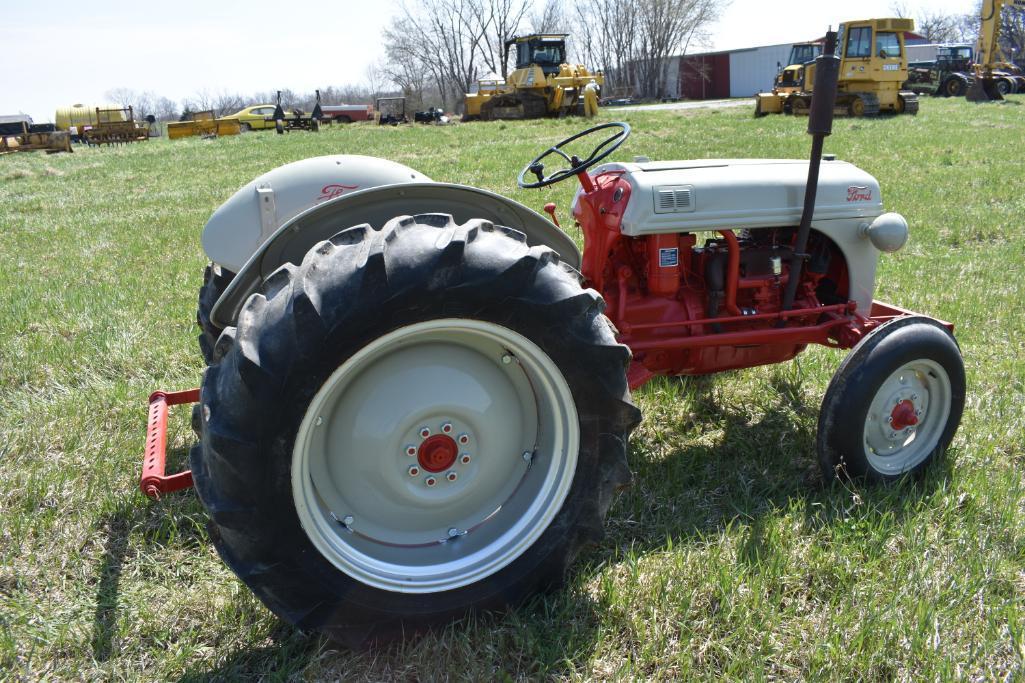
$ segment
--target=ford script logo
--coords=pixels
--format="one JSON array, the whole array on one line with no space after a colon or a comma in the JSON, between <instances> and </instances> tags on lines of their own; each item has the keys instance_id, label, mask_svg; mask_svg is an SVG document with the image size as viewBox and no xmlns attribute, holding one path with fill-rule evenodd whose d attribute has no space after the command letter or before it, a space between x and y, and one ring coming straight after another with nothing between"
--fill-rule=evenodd
<instances>
[{"instance_id":1,"label":"ford script logo","mask_svg":"<svg viewBox=\"0 0 1025 683\"><path fill-rule=\"evenodd\" d=\"M866 186L850 186L847 190L847 202L866 201L872 201L872 193L870 188Z\"/></svg>"},{"instance_id":2,"label":"ford script logo","mask_svg":"<svg viewBox=\"0 0 1025 683\"><path fill-rule=\"evenodd\" d=\"M330 184L323 187L320 195L317 199L316 202L326 201L340 196L347 191L358 189L358 186L351 186L339 184Z\"/></svg>"}]
</instances>

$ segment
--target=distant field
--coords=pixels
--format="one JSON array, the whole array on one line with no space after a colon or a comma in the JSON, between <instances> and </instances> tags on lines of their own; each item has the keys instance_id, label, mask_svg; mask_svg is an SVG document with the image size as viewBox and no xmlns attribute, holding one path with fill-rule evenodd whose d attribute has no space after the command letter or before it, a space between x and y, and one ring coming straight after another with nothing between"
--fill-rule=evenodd
<instances>
[{"instance_id":1,"label":"distant field","mask_svg":"<svg viewBox=\"0 0 1025 683\"><path fill-rule=\"evenodd\" d=\"M908 247L881 260L878 297L955 322L970 382L965 417L948 458L921 483L862 489L822 487L813 450L818 404L842 353L814 348L792 363L700 379L653 381L634 397L646 415L629 452L636 482L610 509L607 538L579 561L567 589L505 615L470 619L402 644L353 653L283 625L222 565L206 535L204 509L190 491L152 503L137 490L147 397L152 390L195 387L203 369L194 336L195 299L205 263L198 236L208 215L241 185L280 164L321 154L356 153L392 158L440 180L483 186L536 208L555 200L565 223L573 188L569 182L541 192L516 190L515 175L536 153L585 125L580 120L397 127L354 125L313 134L252 134L214 140L156 141L113 149L77 149L74 154L0 156L0 653L0 680L198 680L232 678L383 680L589 678L981 679L1025 677L1025 306L1025 99L996 106L927 99L919 116L837 121L825 148L878 177L888 209L903 212L913 228ZM719 110L617 113L635 128L618 158L806 157L810 143L802 121L777 116L754 120L746 108ZM182 466L191 435L185 410L176 413L173 464Z\"/></svg>"}]
</instances>

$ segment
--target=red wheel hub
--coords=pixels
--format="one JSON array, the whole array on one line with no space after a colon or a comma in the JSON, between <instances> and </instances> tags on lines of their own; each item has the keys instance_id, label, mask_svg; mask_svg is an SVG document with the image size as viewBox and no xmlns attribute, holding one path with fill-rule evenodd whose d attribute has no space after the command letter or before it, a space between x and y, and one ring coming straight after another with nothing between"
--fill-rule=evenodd
<instances>
[{"instance_id":1,"label":"red wheel hub","mask_svg":"<svg viewBox=\"0 0 1025 683\"><path fill-rule=\"evenodd\" d=\"M914 404L909 400L903 400L895 406L891 414L892 421L891 426L893 429L898 431L917 424L919 420L916 414Z\"/></svg>"},{"instance_id":2,"label":"red wheel hub","mask_svg":"<svg viewBox=\"0 0 1025 683\"><path fill-rule=\"evenodd\" d=\"M427 471L437 473L448 469L455 463L458 453L458 446L452 438L444 434L439 434L426 438L420 445L417 452L418 463Z\"/></svg>"}]
</instances>

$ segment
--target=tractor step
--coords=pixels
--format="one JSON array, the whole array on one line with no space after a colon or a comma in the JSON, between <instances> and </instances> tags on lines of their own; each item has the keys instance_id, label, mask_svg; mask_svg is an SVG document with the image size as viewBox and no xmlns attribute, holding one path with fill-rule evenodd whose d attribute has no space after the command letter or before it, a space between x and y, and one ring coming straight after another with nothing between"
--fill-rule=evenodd
<instances>
[{"instance_id":1,"label":"tractor step","mask_svg":"<svg viewBox=\"0 0 1025 683\"><path fill-rule=\"evenodd\" d=\"M200 397L200 388L174 392L155 391L149 398L149 416L147 426L146 442L140 484L141 490L150 498L159 499L161 495L193 487L193 482L191 470L168 475L166 469L167 420L170 406L197 403Z\"/></svg>"}]
</instances>

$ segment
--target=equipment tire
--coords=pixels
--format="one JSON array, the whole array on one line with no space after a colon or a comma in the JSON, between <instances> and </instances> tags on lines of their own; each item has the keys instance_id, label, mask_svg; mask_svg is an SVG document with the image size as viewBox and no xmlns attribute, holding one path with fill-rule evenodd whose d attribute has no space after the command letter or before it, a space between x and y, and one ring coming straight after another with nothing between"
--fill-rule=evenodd
<instances>
[{"instance_id":1,"label":"equipment tire","mask_svg":"<svg viewBox=\"0 0 1025 683\"><path fill-rule=\"evenodd\" d=\"M967 89L967 83L963 78L956 76L951 76L942 84L941 89L942 95L948 97L960 97L964 95Z\"/></svg>"},{"instance_id":2,"label":"equipment tire","mask_svg":"<svg viewBox=\"0 0 1025 683\"><path fill-rule=\"evenodd\" d=\"M252 129L251 125L248 123L244 122L240 124L240 132L242 133L246 133L251 131Z\"/></svg>"},{"instance_id":3,"label":"equipment tire","mask_svg":"<svg viewBox=\"0 0 1025 683\"><path fill-rule=\"evenodd\" d=\"M918 476L931 463L942 456L959 425L965 402L965 372L960 350L952 334L935 320L922 316L907 316L886 323L870 333L854 347L835 374L824 397L818 424L817 446L821 468L825 479L864 479L872 481L891 481L909 474Z\"/></svg>"},{"instance_id":4,"label":"equipment tire","mask_svg":"<svg viewBox=\"0 0 1025 683\"><path fill-rule=\"evenodd\" d=\"M616 342L600 296L580 286L580 276L547 247L528 247L521 233L476 219L457 226L447 214L395 218L378 231L365 224L344 230L310 250L299 267L286 263L242 307L238 327L225 329L203 381L199 443L191 455L196 489L209 514L211 538L224 561L276 615L304 630L318 630L351 646L456 619L472 610L502 609L542 589L558 586L582 546L603 537L602 521L616 490L630 482L625 445L641 414L630 401L626 378L629 350ZM458 433L461 464L458 478L433 487L407 470L421 461L425 443ZM499 410L475 422L467 406Z\"/></svg>"},{"instance_id":5,"label":"equipment tire","mask_svg":"<svg viewBox=\"0 0 1025 683\"><path fill-rule=\"evenodd\" d=\"M203 283L199 291L196 319L200 332L198 339L200 350L207 365L211 363L216 342L223 329L212 322L210 315L214 306L236 275L232 272L224 269L218 265L211 263L205 268Z\"/></svg>"},{"instance_id":6,"label":"equipment tire","mask_svg":"<svg viewBox=\"0 0 1025 683\"><path fill-rule=\"evenodd\" d=\"M1004 78L996 79L994 87L1001 96L1005 96L1015 91L1010 81Z\"/></svg>"}]
</instances>

